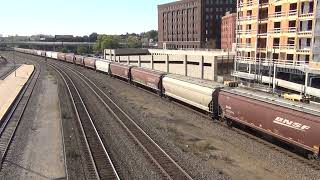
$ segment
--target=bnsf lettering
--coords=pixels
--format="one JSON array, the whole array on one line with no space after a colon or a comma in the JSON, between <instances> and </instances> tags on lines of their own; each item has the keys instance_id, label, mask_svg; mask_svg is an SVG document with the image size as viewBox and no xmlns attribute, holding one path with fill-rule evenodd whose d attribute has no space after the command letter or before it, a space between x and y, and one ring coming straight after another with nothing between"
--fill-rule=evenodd
<instances>
[{"instance_id":1,"label":"bnsf lettering","mask_svg":"<svg viewBox=\"0 0 320 180\"><path fill-rule=\"evenodd\" d=\"M303 125L303 124L291 121L290 120L279 117L277 117L273 122L277 124L285 126L291 128L298 130L303 131L310 129L310 126Z\"/></svg>"}]
</instances>

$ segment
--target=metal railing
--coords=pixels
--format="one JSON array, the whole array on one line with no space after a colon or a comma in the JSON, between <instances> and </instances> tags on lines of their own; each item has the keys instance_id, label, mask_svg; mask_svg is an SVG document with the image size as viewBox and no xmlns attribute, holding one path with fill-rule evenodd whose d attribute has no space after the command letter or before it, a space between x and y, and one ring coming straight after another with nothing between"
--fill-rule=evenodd
<instances>
[{"instance_id":1,"label":"metal railing","mask_svg":"<svg viewBox=\"0 0 320 180\"><path fill-rule=\"evenodd\" d=\"M312 31L310 30L300 30L298 33L298 35L312 35Z\"/></svg>"},{"instance_id":2,"label":"metal railing","mask_svg":"<svg viewBox=\"0 0 320 180\"><path fill-rule=\"evenodd\" d=\"M238 30L237 33L240 34L250 34L254 31L252 30Z\"/></svg>"},{"instance_id":3,"label":"metal railing","mask_svg":"<svg viewBox=\"0 0 320 180\"><path fill-rule=\"evenodd\" d=\"M253 48L253 45L249 43L244 43L240 44L237 44L237 48Z\"/></svg>"},{"instance_id":4,"label":"metal railing","mask_svg":"<svg viewBox=\"0 0 320 180\"><path fill-rule=\"evenodd\" d=\"M313 11L312 13L307 13L301 14L298 16L303 18L304 17L310 17L314 16L314 15Z\"/></svg>"},{"instance_id":5,"label":"metal railing","mask_svg":"<svg viewBox=\"0 0 320 180\"><path fill-rule=\"evenodd\" d=\"M273 17L277 18L278 17L287 16L287 13L282 11L281 12L277 12L270 14L269 13L269 17Z\"/></svg>"},{"instance_id":6,"label":"metal railing","mask_svg":"<svg viewBox=\"0 0 320 180\"><path fill-rule=\"evenodd\" d=\"M239 21L242 21L253 20L257 18L258 17L250 15L248 16L243 16L238 18Z\"/></svg>"},{"instance_id":7,"label":"metal railing","mask_svg":"<svg viewBox=\"0 0 320 180\"><path fill-rule=\"evenodd\" d=\"M287 28L274 28L274 29L269 31L269 33L275 33L273 34L284 33L293 33L297 32L297 31L296 27L291 27Z\"/></svg>"},{"instance_id":8,"label":"metal railing","mask_svg":"<svg viewBox=\"0 0 320 180\"><path fill-rule=\"evenodd\" d=\"M241 62L251 64L256 64L260 63L265 65L269 65L272 64L285 66L290 66L303 67L308 65L310 64L304 61L285 60L279 59L261 58L245 57L240 56L236 56L235 60L239 62Z\"/></svg>"},{"instance_id":9,"label":"metal railing","mask_svg":"<svg viewBox=\"0 0 320 180\"><path fill-rule=\"evenodd\" d=\"M283 50L294 50L295 48L295 44L287 44L285 45L280 45L280 49Z\"/></svg>"},{"instance_id":10,"label":"metal railing","mask_svg":"<svg viewBox=\"0 0 320 180\"><path fill-rule=\"evenodd\" d=\"M253 1L249 1L245 3L243 2L239 2L237 5L238 8L245 7L243 6L249 7L254 5L255 3Z\"/></svg>"},{"instance_id":11,"label":"metal railing","mask_svg":"<svg viewBox=\"0 0 320 180\"><path fill-rule=\"evenodd\" d=\"M303 48L304 49L300 48L295 51L302 53L310 53L311 49L311 47L305 47Z\"/></svg>"},{"instance_id":12,"label":"metal railing","mask_svg":"<svg viewBox=\"0 0 320 180\"><path fill-rule=\"evenodd\" d=\"M283 17L295 16L298 15L298 11L296 10L290 10L289 12L285 12L283 11L279 12L275 12L268 15L270 18L274 18ZM311 16L308 14L304 14L304 16Z\"/></svg>"}]
</instances>

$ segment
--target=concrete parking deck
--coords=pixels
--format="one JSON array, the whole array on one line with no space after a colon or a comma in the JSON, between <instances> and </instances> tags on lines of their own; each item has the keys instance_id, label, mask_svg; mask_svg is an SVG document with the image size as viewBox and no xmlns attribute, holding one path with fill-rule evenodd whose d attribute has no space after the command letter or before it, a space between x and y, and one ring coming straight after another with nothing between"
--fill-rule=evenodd
<instances>
[{"instance_id":1,"label":"concrete parking deck","mask_svg":"<svg viewBox=\"0 0 320 180\"><path fill-rule=\"evenodd\" d=\"M32 65L23 65L18 68L18 69L3 80L0 80L0 119L2 119L5 114L8 110L15 99L19 94L23 87L29 79L32 74L34 70L34 66Z\"/></svg>"}]
</instances>

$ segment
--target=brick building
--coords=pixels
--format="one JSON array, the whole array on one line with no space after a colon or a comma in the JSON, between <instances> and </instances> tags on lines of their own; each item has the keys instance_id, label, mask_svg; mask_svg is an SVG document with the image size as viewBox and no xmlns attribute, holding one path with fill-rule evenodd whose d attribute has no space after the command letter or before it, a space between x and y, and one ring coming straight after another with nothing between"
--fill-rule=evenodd
<instances>
[{"instance_id":1,"label":"brick building","mask_svg":"<svg viewBox=\"0 0 320 180\"><path fill-rule=\"evenodd\" d=\"M235 11L236 4L236 0L183 0L157 6L158 7L158 36L159 41L158 44L159 48L177 49L178 48L220 48L221 24L221 17L228 11Z\"/></svg>"},{"instance_id":2,"label":"brick building","mask_svg":"<svg viewBox=\"0 0 320 180\"><path fill-rule=\"evenodd\" d=\"M236 19L237 15L238 14L234 13L227 12L225 16L222 17L221 26L221 49L228 50L232 50L233 48L233 44L235 43L236 39Z\"/></svg>"}]
</instances>

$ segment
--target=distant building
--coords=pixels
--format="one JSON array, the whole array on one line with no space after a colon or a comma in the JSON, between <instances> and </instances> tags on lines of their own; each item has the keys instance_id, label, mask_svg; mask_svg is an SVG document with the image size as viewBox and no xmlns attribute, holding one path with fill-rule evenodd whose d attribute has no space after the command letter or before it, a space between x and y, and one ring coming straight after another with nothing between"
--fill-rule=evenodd
<instances>
[{"instance_id":1,"label":"distant building","mask_svg":"<svg viewBox=\"0 0 320 180\"><path fill-rule=\"evenodd\" d=\"M33 35L30 37L30 41L45 41L49 39L52 39L53 37L54 36L46 35L38 34L40 35Z\"/></svg>"},{"instance_id":2,"label":"distant building","mask_svg":"<svg viewBox=\"0 0 320 180\"><path fill-rule=\"evenodd\" d=\"M159 48L175 49L200 48L220 48L220 35L221 17L228 11L235 11L236 4L236 0L183 0L161 5L158 6L158 44Z\"/></svg>"},{"instance_id":3,"label":"distant building","mask_svg":"<svg viewBox=\"0 0 320 180\"><path fill-rule=\"evenodd\" d=\"M28 36L22 36L14 35L16 36L12 36L4 37L4 40L8 42L12 41L16 42L17 41L29 41L30 39L30 37Z\"/></svg>"},{"instance_id":4,"label":"distant building","mask_svg":"<svg viewBox=\"0 0 320 180\"><path fill-rule=\"evenodd\" d=\"M227 12L225 16L222 17L221 26L221 48L225 50L230 50L230 52L233 48L233 44L235 43L236 39L236 19L237 15L238 14L234 13Z\"/></svg>"},{"instance_id":5,"label":"distant building","mask_svg":"<svg viewBox=\"0 0 320 180\"><path fill-rule=\"evenodd\" d=\"M72 42L74 40L74 36L72 35L55 35L55 40L57 41Z\"/></svg>"}]
</instances>

